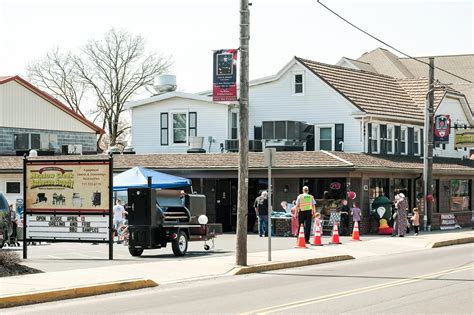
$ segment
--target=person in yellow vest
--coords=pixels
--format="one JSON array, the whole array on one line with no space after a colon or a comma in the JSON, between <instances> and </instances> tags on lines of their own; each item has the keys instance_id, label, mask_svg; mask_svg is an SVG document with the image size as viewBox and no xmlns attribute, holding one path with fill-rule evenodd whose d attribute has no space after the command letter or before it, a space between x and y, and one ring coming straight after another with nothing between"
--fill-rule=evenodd
<instances>
[{"instance_id":1,"label":"person in yellow vest","mask_svg":"<svg viewBox=\"0 0 474 315\"><path fill-rule=\"evenodd\" d=\"M316 212L315 209L316 202L313 196L309 194L309 189L306 185L303 188L303 193L299 195L296 201L296 205L298 213L298 218L299 226L304 225L304 229L305 239L306 243L309 243L311 229L312 219Z\"/></svg>"}]
</instances>

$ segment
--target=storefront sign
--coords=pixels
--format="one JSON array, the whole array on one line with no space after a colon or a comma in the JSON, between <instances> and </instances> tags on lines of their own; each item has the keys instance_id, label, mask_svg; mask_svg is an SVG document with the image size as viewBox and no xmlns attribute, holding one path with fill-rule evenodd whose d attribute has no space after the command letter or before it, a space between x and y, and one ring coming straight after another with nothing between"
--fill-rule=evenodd
<instances>
[{"instance_id":1,"label":"storefront sign","mask_svg":"<svg viewBox=\"0 0 474 315\"><path fill-rule=\"evenodd\" d=\"M457 222L454 214L441 214L441 220L440 229L443 230L450 230L454 229L461 228L458 224Z\"/></svg>"},{"instance_id":2,"label":"storefront sign","mask_svg":"<svg viewBox=\"0 0 474 315\"><path fill-rule=\"evenodd\" d=\"M341 189L342 184L338 182L332 182L330 185L330 189L334 190L338 190Z\"/></svg>"},{"instance_id":3,"label":"storefront sign","mask_svg":"<svg viewBox=\"0 0 474 315\"><path fill-rule=\"evenodd\" d=\"M460 130L455 135L455 147L457 148L474 147L474 131Z\"/></svg>"},{"instance_id":4,"label":"storefront sign","mask_svg":"<svg viewBox=\"0 0 474 315\"><path fill-rule=\"evenodd\" d=\"M226 50L220 50L214 51L213 58L213 101L236 101L237 99L236 69L237 59L237 49L228 49Z\"/></svg>"},{"instance_id":5,"label":"storefront sign","mask_svg":"<svg viewBox=\"0 0 474 315\"><path fill-rule=\"evenodd\" d=\"M56 240L64 241L69 240L94 241L109 241L109 221L108 216L88 215L65 215L43 214L36 214L32 215L27 215L27 239Z\"/></svg>"},{"instance_id":6,"label":"storefront sign","mask_svg":"<svg viewBox=\"0 0 474 315\"><path fill-rule=\"evenodd\" d=\"M26 213L82 212L87 213L109 213L109 195L110 190L109 183L110 173L108 160L103 162L68 161L46 162L26 162Z\"/></svg>"},{"instance_id":7,"label":"storefront sign","mask_svg":"<svg viewBox=\"0 0 474 315\"><path fill-rule=\"evenodd\" d=\"M433 139L435 144L449 144L450 126L451 122L450 117L450 115L446 115L442 114L443 115L436 115L434 118L434 127L433 129L434 139Z\"/></svg>"}]
</instances>

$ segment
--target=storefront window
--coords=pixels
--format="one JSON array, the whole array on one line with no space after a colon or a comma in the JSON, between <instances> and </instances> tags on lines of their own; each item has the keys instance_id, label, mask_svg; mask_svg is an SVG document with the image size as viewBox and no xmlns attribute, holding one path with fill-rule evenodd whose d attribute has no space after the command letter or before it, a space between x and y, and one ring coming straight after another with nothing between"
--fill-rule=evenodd
<instances>
[{"instance_id":1,"label":"storefront window","mask_svg":"<svg viewBox=\"0 0 474 315\"><path fill-rule=\"evenodd\" d=\"M469 210L470 206L470 180L466 180L452 179L450 187L450 199L451 211L465 211Z\"/></svg>"},{"instance_id":2,"label":"storefront window","mask_svg":"<svg viewBox=\"0 0 474 315\"><path fill-rule=\"evenodd\" d=\"M389 197L389 179L375 178L371 178L370 181L370 188L369 197L370 199L374 199L377 197L381 196L385 196Z\"/></svg>"},{"instance_id":3,"label":"storefront window","mask_svg":"<svg viewBox=\"0 0 474 315\"><path fill-rule=\"evenodd\" d=\"M420 211L420 213L424 211L424 199L423 197L424 193L423 180L421 179L417 179L415 183L415 207L417 207ZM433 191L432 213L439 213L439 202L438 198L439 192L439 180L433 180L433 186L434 184Z\"/></svg>"},{"instance_id":4,"label":"storefront window","mask_svg":"<svg viewBox=\"0 0 474 315\"><path fill-rule=\"evenodd\" d=\"M397 178L395 179L394 180L394 196L399 193L403 193L409 202L410 209L412 207L411 190L411 183L410 179L401 179Z\"/></svg>"}]
</instances>

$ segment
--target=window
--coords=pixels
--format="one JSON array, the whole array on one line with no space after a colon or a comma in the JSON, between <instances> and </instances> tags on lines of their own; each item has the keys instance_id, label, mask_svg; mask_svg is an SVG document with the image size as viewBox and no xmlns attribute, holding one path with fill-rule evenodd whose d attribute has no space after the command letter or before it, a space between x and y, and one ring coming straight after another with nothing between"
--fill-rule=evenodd
<instances>
[{"instance_id":1,"label":"window","mask_svg":"<svg viewBox=\"0 0 474 315\"><path fill-rule=\"evenodd\" d=\"M415 155L419 155L420 153L420 130L418 129L414 129L414 136L413 153Z\"/></svg>"},{"instance_id":2,"label":"window","mask_svg":"<svg viewBox=\"0 0 474 315\"><path fill-rule=\"evenodd\" d=\"M41 147L40 134L30 134L30 138L31 142L30 149L34 149L38 150L42 148Z\"/></svg>"},{"instance_id":3,"label":"window","mask_svg":"<svg viewBox=\"0 0 474 315\"><path fill-rule=\"evenodd\" d=\"M451 211L466 211L470 209L470 182L471 181L467 180L454 179L450 181L450 191L451 201L450 199L451 207Z\"/></svg>"},{"instance_id":4,"label":"window","mask_svg":"<svg viewBox=\"0 0 474 315\"><path fill-rule=\"evenodd\" d=\"M333 128L331 127L318 127L319 141L319 150L323 150L332 151L333 149Z\"/></svg>"},{"instance_id":5,"label":"window","mask_svg":"<svg viewBox=\"0 0 474 315\"><path fill-rule=\"evenodd\" d=\"M189 115L189 136L197 136L197 113L195 112L190 112Z\"/></svg>"},{"instance_id":6,"label":"window","mask_svg":"<svg viewBox=\"0 0 474 315\"><path fill-rule=\"evenodd\" d=\"M21 192L21 186L20 182L6 182L6 193L9 194L20 194Z\"/></svg>"},{"instance_id":7,"label":"window","mask_svg":"<svg viewBox=\"0 0 474 315\"><path fill-rule=\"evenodd\" d=\"M303 94L304 89L303 88L303 83L304 85L303 78L303 74L295 74L294 77L294 89L293 93L296 94Z\"/></svg>"},{"instance_id":8,"label":"window","mask_svg":"<svg viewBox=\"0 0 474 315\"><path fill-rule=\"evenodd\" d=\"M387 178L371 178L370 181L370 188L369 192L370 204L372 203L374 199L380 196L384 196L389 197L388 193L389 191L389 179Z\"/></svg>"},{"instance_id":9,"label":"window","mask_svg":"<svg viewBox=\"0 0 474 315\"><path fill-rule=\"evenodd\" d=\"M185 113L173 113L172 116L172 143L175 144L186 144L187 142L187 114Z\"/></svg>"},{"instance_id":10,"label":"window","mask_svg":"<svg viewBox=\"0 0 474 315\"><path fill-rule=\"evenodd\" d=\"M394 127L392 126L387 126L387 139L386 143L387 153L392 154L394 153Z\"/></svg>"},{"instance_id":11,"label":"window","mask_svg":"<svg viewBox=\"0 0 474 315\"><path fill-rule=\"evenodd\" d=\"M379 151L378 147L379 137L379 126L374 124L372 126L371 144L371 148L373 153L378 153Z\"/></svg>"},{"instance_id":12,"label":"window","mask_svg":"<svg viewBox=\"0 0 474 315\"><path fill-rule=\"evenodd\" d=\"M230 127L231 125L230 135L230 139L237 139L238 137L238 113L236 112L231 112L231 122Z\"/></svg>"},{"instance_id":13,"label":"window","mask_svg":"<svg viewBox=\"0 0 474 315\"><path fill-rule=\"evenodd\" d=\"M25 133L23 134L14 134L14 149L17 150L28 150L29 148L29 134Z\"/></svg>"},{"instance_id":14,"label":"window","mask_svg":"<svg viewBox=\"0 0 474 315\"><path fill-rule=\"evenodd\" d=\"M168 129L168 113L161 113L161 145L168 145L169 132Z\"/></svg>"},{"instance_id":15,"label":"window","mask_svg":"<svg viewBox=\"0 0 474 315\"><path fill-rule=\"evenodd\" d=\"M407 154L407 147L406 149L407 143L407 129L406 127L402 127L401 129L400 144L400 153L403 154Z\"/></svg>"}]
</instances>

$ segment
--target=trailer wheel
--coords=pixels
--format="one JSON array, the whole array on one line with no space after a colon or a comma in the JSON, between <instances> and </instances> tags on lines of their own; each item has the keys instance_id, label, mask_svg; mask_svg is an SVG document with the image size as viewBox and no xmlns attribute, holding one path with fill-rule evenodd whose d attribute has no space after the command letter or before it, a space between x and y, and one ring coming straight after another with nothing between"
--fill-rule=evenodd
<instances>
[{"instance_id":1,"label":"trailer wheel","mask_svg":"<svg viewBox=\"0 0 474 315\"><path fill-rule=\"evenodd\" d=\"M173 241L172 244L172 249L175 256L183 256L186 254L188 246L188 240L185 232L180 230L178 236L177 240Z\"/></svg>"},{"instance_id":2,"label":"trailer wheel","mask_svg":"<svg viewBox=\"0 0 474 315\"><path fill-rule=\"evenodd\" d=\"M141 256L143 252L143 249L139 249L131 248L129 246L129 251L132 256L137 257Z\"/></svg>"}]
</instances>

